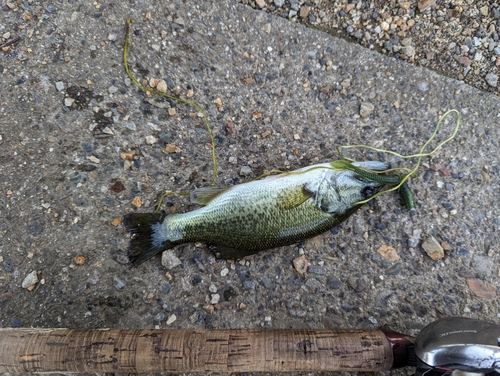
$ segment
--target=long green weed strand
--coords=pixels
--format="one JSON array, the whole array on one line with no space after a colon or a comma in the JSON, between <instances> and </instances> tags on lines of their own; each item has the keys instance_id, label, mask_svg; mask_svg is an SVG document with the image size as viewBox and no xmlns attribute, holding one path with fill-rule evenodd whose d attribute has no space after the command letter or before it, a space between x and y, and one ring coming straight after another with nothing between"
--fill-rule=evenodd
<instances>
[{"instance_id":1,"label":"long green weed strand","mask_svg":"<svg viewBox=\"0 0 500 376\"><path fill-rule=\"evenodd\" d=\"M127 57L128 53L130 26L132 21L129 17L126 21L125 36L123 50L123 61L125 72L136 87L145 92L156 94L175 101L181 103L194 107L202 114L207 131L208 131L211 142L211 154L213 165L213 170L211 179L209 185L213 185L217 172L217 167L215 149L215 142L213 133L206 114L202 107L195 102L173 96L154 89L148 88L140 84L132 74L129 68ZM174 194L185 196L190 194L185 192L179 192L167 191L161 197L155 211L158 211L164 198L169 195Z\"/></svg>"},{"instance_id":2,"label":"long green weed strand","mask_svg":"<svg viewBox=\"0 0 500 376\"><path fill-rule=\"evenodd\" d=\"M402 185L405 184L410 177L416 174L421 164L422 158L431 156L437 152L441 147L455 138L460 127L460 112L454 108L445 112L439 119L433 132L429 138L420 149L417 154L409 155L402 155L396 152L390 150L377 148L367 145L355 145L337 146L338 155L341 159L352 163L354 160L344 155L343 150L348 149L368 149L377 152L390 154L403 159L417 158L417 162L414 168L410 169L406 168L401 168L409 172L405 174L402 174L399 183L392 187L377 193L369 199L357 202L356 205L368 202L372 199L381 195L392 191L399 190ZM451 135L446 139L438 144L432 151L425 153L425 150L430 143L436 136L440 128L442 121L451 113L456 113L456 125ZM408 200L408 205L414 205L413 201L413 197L408 186L401 191L401 193L404 201ZM380 173L387 173L388 171L381 171Z\"/></svg>"}]
</instances>

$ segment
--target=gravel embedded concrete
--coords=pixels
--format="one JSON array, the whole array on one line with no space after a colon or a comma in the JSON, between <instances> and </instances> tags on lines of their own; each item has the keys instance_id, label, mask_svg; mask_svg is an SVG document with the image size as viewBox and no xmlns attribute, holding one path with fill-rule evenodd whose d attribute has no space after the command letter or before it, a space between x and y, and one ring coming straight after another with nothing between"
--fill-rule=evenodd
<instances>
[{"instance_id":1,"label":"gravel embedded concrete","mask_svg":"<svg viewBox=\"0 0 500 376\"><path fill-rule=\"evenodd\" d=\"M411 334L441 316L464 316L499 322L500 212L496 204L499 198L499 97L420 67L229 0L169 2L163 9L145 2L103 4L77 1L39 5L28 1L0 14L3 35L20 36L20 41L4 48L0 65L0 326L96 328L219 328L388 327ZM457 138L428 160L410 184L416 200L416 212L406 211L397 196L388 193L361 209L341 227L294 246L266 251L236 262L217 260L203 243L178 246L172 252L131 270L125 265L128 236L119 222L123 214L136 210L150 212L164 190L190 190L208 183L211 171L208 135L194 109L157 98L157 107L130 83L123 70L121 57L125 18L132 17L130 63L135 75L147 83L164 81L173 94L191 98L206 110L216 137L218 164L217 185L236 184L252 179L268 168L292 169L336 158L335 145L368 144L408 154L416 153L432 132L440 114L455 107L463 120ZM444 257L433 261L420 245L432 235L444 250ZM196 207L180 197L168 197L163 207L166 211L186 211ZM302 253L309 264L302 276L294 271L293 263ZM450 116L437 136L441 141L451 133L455 120ZM363 157L403 161L368 152ZM397 374L410 374L411 368Z\"/></svg>"}]
</instances>

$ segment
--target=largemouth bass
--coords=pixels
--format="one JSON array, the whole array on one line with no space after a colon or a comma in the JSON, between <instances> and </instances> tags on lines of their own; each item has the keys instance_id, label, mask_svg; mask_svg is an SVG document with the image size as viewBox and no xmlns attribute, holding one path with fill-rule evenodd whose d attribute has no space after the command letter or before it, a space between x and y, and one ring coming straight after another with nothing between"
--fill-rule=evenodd
<instances>
[{"instance_id":1,"label":"largemouth bass","mask_svg":"<svg viewBox=\"0 0 500 376\"><path fill-rule=\"evenodd\" d=\"M310 166L292 172L269 176L263 179L223 188L208 187L195 190L191 195L191 201L204 206L192 211L178 214L150 213L129 213L124 216L124 225L132 235L129 254L129 259L133 265L139 265L156 254L180 244L192 242L205 242L210 244L213 251L222 258L240 258L264 250L295 243L317 235L332 228L345 220L361 206L358 202L369 198L385 184L379 179L373 180L366 176L376 176L372 173L362 174L354 172L364 169L383 171L389 168L388 164L381 162L353 162L354 169L332 169L332 164L327 163ZM387 176L385 183L399 182L399 177Z\"/></svg>"}]
</instances>

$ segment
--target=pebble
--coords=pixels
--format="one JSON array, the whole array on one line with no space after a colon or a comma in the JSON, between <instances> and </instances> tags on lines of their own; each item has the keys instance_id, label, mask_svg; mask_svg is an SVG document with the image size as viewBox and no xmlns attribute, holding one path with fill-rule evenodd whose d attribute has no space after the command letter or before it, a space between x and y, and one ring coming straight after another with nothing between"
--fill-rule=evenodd
<instances>
[{"instance_id":1,"label":"pebble","mask_svg":"<svg viewBox=\"0 0 500 376\"><path fill-rule=\"evenodd\" d=\"M156 138L156 137L152 135L149 135L145 137L145 140L148 145L152 145L157 143L158 142L158 138Z\"/></svg>"},{"instance_id":2,"label":"pebble","mask_svg":"<svg viewBox=\"0 0 500 376\"><path fill-rule=\"evenodd\" d=\"M114 86L110 86L108 89L108 92L111 94L113 94L117 92L118 90L118 88L117 87L113 85Z\"/></svg>"},{"instance_id":3,"label":"pebble","mask_svg":"<svg viewBox=\"0 0 500 376\"><path fill-rule=\"evenodd\" d=\"M498 76L496 74L492 73L488 73L485 78L486 82L492 87L497 87L498 80Z\"/></svg>"},{"instance_id":4,"label":"pebble","mask_svg":"<svg viewBox=\"0 0 500 376\"><path fill-rule=\"evenodd\" d=\"M251 174L252 174L253 171L252 170L249 166L242 166L240 172L240 176L247 176Z\"/></svg>"},{"instance_id":5,"label":"pebble","mask_svg":"<svg viewBox=\"0 0 500 376\"><path fill-rule=\"evenodd\" d=\"M142 201L140 197L139 196L135 196L131 203L134 207L139 208L142 206Z\"/></svg>"},{"instance_id":6,"label":"pebble","mask_svg":"<svg viewBox=\"0 0 500 376\"><path fill-rule=\"evenodd\" d=\"M309 265L305 255L304 254L296 258L292 261L294 268L298 274L302 276L303 275L305 274L308 268L308 264Z\"/></svg>"},{"instance_id":7,"label":"pebble","mask_svg":"<svg viewBox=\"0 0 500 376\"><path fill-rule=\"evenodd\" d=\"M219 303L220 299L220 294L215 293L217 294L213 294L211 295L211 299L210 303L212 304L216 304Z\"/></svg>"},{"instance_id":8,"label":"pebble","mask_svg":"<svg viewBox=\"0 0 500 376\"><path fill-rule=\"evenodd\" d=\"M221 270L220 275L224 277L229 273L229 269L226 267L225 267Z\"/></svg>"},{"instance_id":9,"label":"pebble","mask_svg":"<svg viewBox=\"0 0 500 376\"><path fill-rule=\"evenodd\" d=\"M161 262L161 264L168 269L172 269L182 264L182 263L172 250L167 250L162 253Z\"/></svg>"},{"instance_id":10,"label":"pebble","mask_svg":"<svg viewBox=\"0 0 500 376\"><path fill-rule=\"evenodd\" d=\"M64 83L61 81L57 81L55 85L57 90L60 91L62 91L64 88Z\"/></svg>"},{"instance_id":11,"label":"pebble","mask_svg":"<svg viewBox=\"0 0 500 376\"><path fill-rule=\"evenodd\" d=\"M217 291L217 286L216 288L215 284L211 284L209 287L209 291L212 293L216 293Z\"/></svg>"},{"instance_id":12,"label":"pebble","mask_svg":"<svg viewBox=\"0 0 500 376\"><path fill-rule=\"evenodd\" d=\"M386 245L382 245L377 249L377 253L378 253L388 261L392 262L395 261L400 260L400 258L396 251L393 247Z\"/></svg>"},{"instance_id":13,"label":"pebble","mask_svg":"<svg viewBox=\"0 0 500 376\"><path fill-rule=\"evenodd\" d=\"M36 270L35 270L31 272L25 277L25 278L22 283L22 288L24 288L30 291L32 291L38 281L38 278Z\"/></svg>"},{"instance_id":14,"label":"pebble","mask_svg":"<svg viewBox=\"0 0 500 376\"><path fill-rule=\"evenodd\" d=\"M113 283L114 287L118 290L123 289L121 288L125 287L125 284L119 277L115 276L113 278Z\"/></svg>"},{"instance_id":15,"label":"pebble","mask_svg":"<svg viewBox=\"0 0 500 376\"><path fill-rule=\"evenodd\" d=\"M497 295L496 292L496 286L487 282L481 280L476 278L467 278L466 283L470 290L478 297L485 299L495 299Z\"/></svg>"},{"instance_id":16,"label":"pebble","mask_svg":"<svg viewBox=\"0 0 500 376\"><path fill-rule=\"evenodd\" d=\"M169 316L166 322L167 325L169 325L176 321L177 318L175 314L171 314L173 315Z\"/></svg>"},{"instance_id":17,"label":"pebble","mask_svg":"<svg viewBox=\"0 0 500 376\"><path fill-rule=\"evenodd\" d=\"M155 316L154 321L158 323L164 321L166 317L166 314L162 311L160 312Z\"/></svg>"},{"instance_id":18,"label":"pebble","mask_svg":"<svg viewBox=\"0 0 500 376\"><path fill-rule=\"evenodd\" d=\"M274 3L276 7L282 7L284 5L285 1L286 0L274 0Z\"/></svg>"},{"instance_id":19,"label":"pebble","mask_svg":"<svg viewBox=\"0 0 500 376\"><path fill-rule=\"evenodd\" d=\"M136 124L133 122L127 122L126 124L125 122L125 126L128 130L132 131L136 131L137 129Z\"/></svg>"},{"instance_id":20,"label":"pebble","mask_svg":"<svg viewBox=\"0 0 500 376\"><path fill-rule=\"evenodd\" d=\"M102 131L103 133L111 135L114 135L114 133L110 128L106 126Z\"/></svg>"},{"instance_id":21,"label":"pebble","mask_svg":"<svg viewBox=\"0 0 500 376\"><path fill-rule=\"evenodd\" d=\"M368 102L363 102L360 104L360 108L359 113L362 118L366 118L367 117L372 113L374 109L374 105L372 103Z\"/></svg>"},{"instance_id":22,"label":"pebble","mask_svg":"<svg viewBox=\"0 0 500 376\"><path fill-rule=\"evenodd\" d=\"M161 92L166 93L168 88L165 80L161 80L157 83L156 88L157 90Z\"/></svg>"},{"instance_id":23,"label":"pebble","mask_svg":"<svg viewBox=\"0 0 500 376\"><path fill-rule=\"evenodd\" d=\"M440 259L444 257L444 251L440 244L439 243L433 236L429 236L422 244L422 247L429 257L433 260L435 260Z\"/></svg>"},{"instance_id":24,"label":"pebble","mask_svg":"<svg viewBox=\"0 0 500 376\"><path fill-rule=\"evenodd\" d=\"M213 305L211 304L207 304L203 306L203 308L207 313L211 315L214 311L215 309Z\"/></svg>"},{"instance_id":25,"label":"pebble","mask_svg":"<svg viewBox=\"0 0 500 376\"><path fill-rule=\"evenodd\" d=\"M23 322L18 319L14 317L10 319L12 320L11 321L14 326L18 327L22 327L24 325Z\"/></svg>"},{"instance_id":26,"label":"pebble","mask_svg":"<svg viewBox=\"0 0 500 376\"><path fill-rule=\"evenodd\" d=\"M65 106L70 107L72 106L75 101L75 99L68 97L67 96L64 100L64 102Z\"/></svg>"},{"instance_id":27,"label":"pebble","mask_svg":"<svg viewBox=\"0 0 500 376\"><path fill-rule=\"evenodd\" d=\"M266 1L264 0L256 0L255 2L261 9L265 7L266 5Z\"/></svg>"}]
</instances>

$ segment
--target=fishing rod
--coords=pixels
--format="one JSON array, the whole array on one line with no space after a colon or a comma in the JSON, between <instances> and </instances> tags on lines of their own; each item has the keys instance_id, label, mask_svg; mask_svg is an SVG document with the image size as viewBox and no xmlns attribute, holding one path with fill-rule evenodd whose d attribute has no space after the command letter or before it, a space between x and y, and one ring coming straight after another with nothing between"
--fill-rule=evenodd
<instances>
[{"instance_id":1,"label":"fishing rod","mask_svg":"<svg viewBox=\"0 0 500 376\"><path fill-rule=\"evenodd\" d=\"M407 366L416 367L415 376L468 375L500 376L500 326L485 321L463 318L446 318L435 321L423 328L416 338L388 330L369 330L347 329L332 330L256 329L227 329L204 330L182 329L109 329L87 330L63 329L0 329L0 372L14 373L29 372L41 373L62 372L80 373L87 372L120 372L135 373L158 372L252 372L331 371L384 371Z\"/></svg>"}]
</instances>

